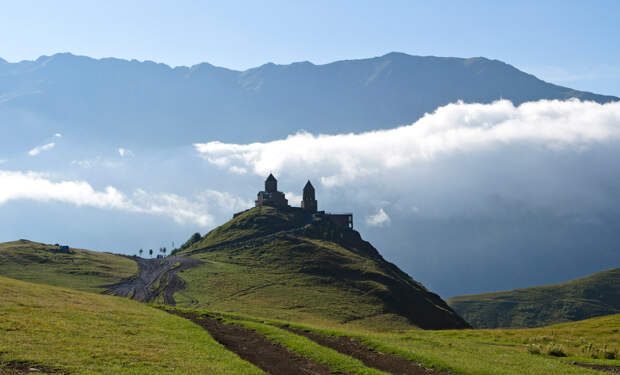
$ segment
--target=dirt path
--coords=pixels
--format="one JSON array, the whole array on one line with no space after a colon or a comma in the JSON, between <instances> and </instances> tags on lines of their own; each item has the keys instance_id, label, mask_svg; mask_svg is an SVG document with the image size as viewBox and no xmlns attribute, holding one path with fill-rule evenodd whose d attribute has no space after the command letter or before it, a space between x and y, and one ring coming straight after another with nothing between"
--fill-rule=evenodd
<instances>
[{"instance_id":1,"label":"dirt path","mask_svg":"<svg viewBox=\"0 0 620 375\"><path fill-rule=\"evenodd\" d=\"M371 367L394 374L405 375L450 375L446 372L440 372L424 367L419 364L396 355L378 352L371 349L355 339L347 337L332 337L288 327L281 327L299 335L304 336L323 346L331 348L341 353L355 358L363 362L366 366Z\"/></svg>"},{"instance_id":2,"label":"dirt path","mask_svg":"<svg viewBox=\"0 0 620 375\"><path fill-rule=\"evenodd\" d=\"M0 361L0 375L42 374L68 374L68 372L46 366L41 365L34 363L29 363L25 362L15 361L4 362Z\"/></svg>"},{"instance_id":3,"label":"dirt path","mask_svg":"<svg viewBox=\"0 0 620 375\"><path fill-rule=\"evenodd\" d=\"M614 374L620 374L620 366L609 365L601 364L594 364L576 363L572 363L575 365L580 367L587 368L600 371L608 372Z\"/></svg>"},{"instance_id":4,"label":"dirt path","mask_svg":"<svg viewBox=\"0 0 620 375\"><path fill-rule=\"evenodd\" d=\"M174 293L184 288L185 282L178 274L178 273L201 264L200 260L182 255L180 256L170 256L160 259L149 259L130 257L138 263L139 271L139 275L123 281L119 283L107 286L106 294L124 297L128 297L137 301L144 302L152 301L161 296L165 304L171 305L175 305Z\"/></svg>"},{"instance_id":5,"label":"dirt path","mask_svg":"<svg viewBox=\"0 0 620 375\"><path fill-rule=\"evenodd\" d=\"M273 343L263 336L251 330L236 325L226 324L214 319L189 313L170 312L190 320L203 327L220 343L243 359L251 363L272 375L289 375L293 374L324 375L331 374L329 367L317 363L290 351L281 345Z\"/></svg>"}]
</instances>

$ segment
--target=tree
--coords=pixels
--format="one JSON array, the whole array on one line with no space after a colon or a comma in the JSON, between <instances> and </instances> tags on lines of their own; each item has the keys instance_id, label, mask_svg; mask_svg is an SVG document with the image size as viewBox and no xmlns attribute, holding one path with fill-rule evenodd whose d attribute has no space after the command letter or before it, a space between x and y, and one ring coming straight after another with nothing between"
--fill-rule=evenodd
<instances>
[{"instance_id":1,"label":"tree","mask_svg":"<svg viewBox=\"0 0 620 375\"><path fill-rule=\"evenodd\" d=\"M139 256L142 257L143 251L142 247L140 250L139 248Z\"/></svg>"},{"instance_id":2,"label":"tree","mask_svg":"<svg viewBox=\"0 0 620 375\"><path fill-rule=\"evenodd\" d=\"M162 250L164 257L165 257L167 251L166 247L163 247Z\"/></svg>"},{"instance_id":3,"label":"tree","mask_svg":"<svg viewBox=\"0 0 620 375\"><path fill-rule=\"evenodd\" d=\"M149 249L149 254L151 257L152 258L153 253L153 249Z\"/></svg>"}]
</instances>

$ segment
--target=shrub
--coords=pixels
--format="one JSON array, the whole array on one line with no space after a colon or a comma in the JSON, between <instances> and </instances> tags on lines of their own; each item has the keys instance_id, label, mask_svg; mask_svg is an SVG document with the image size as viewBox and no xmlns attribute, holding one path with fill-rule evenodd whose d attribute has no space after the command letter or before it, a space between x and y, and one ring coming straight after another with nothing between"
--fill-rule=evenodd
<instances>
[{"instance_id":1,"label":"shrub","mask_svg":"<svg viewBox=\"0 0 620 375\"><path fill-rule=\"evenodd\" d=\"M562 346L556 344L552 344L547 350L547 354L551 356L558 357L565 357L567 356L562 347Z\"/></svg>"},{"instance_id":2,"label":"shrub","mask_svg":"<svg viewBox=\"0 0 620 375\"><path fill-rule=\"evenodd\" d=\"M617 350L605 350L603 356L606 359L616 359L618 358L618 354Z\"/></svg>"},{"instance_id":3,"label":"shrub","mask_svg":"<svg viewBox=\"0 0 620 375\"><path fill-rule=\"evenodd\" d=\"M530 354L538 355L541 354L541 347L535 344L531 344L527 346L527 349Z\"/></svg>"}]
</instances>

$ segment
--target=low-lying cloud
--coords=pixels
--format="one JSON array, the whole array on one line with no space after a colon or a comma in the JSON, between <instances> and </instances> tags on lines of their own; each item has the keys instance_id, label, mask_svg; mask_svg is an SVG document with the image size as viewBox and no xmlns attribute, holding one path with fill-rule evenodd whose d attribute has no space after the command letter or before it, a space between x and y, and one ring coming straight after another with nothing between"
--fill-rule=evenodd
<instances>
[{"instance_id":1,"label":"low-lying cloud","mask_svg":"<svg viewBox=\"0 0 620 375\"><path fill-rule=\"evenodd\" d=\"M260 175L265 175L271 171L282 172L300 169L319 176L325 186L335 186L370 177L385 171L417 167L424 163L452 155L466 155L510 146L527 145L551 151L569 148L576 152L596 144L620 137L620 103L598 104L593 102L567 101L544 101L525 103L516 107L509 101L503 100L488 104L474 104L456 103L439 108L433 114L428 114L413 124L392 129L355 134L327 135L315 135L303 132L273 142L245 144L230 144L218 142L200 143L195 144L196 150L209 162L237 173L248 170Z\"/></svg>"},{"instance_id":2,"label":"low-lying cloud","mask_svg":"<svg viewBox=\"0 0 620 375\"><path fill-rule=\"evenodd\" d=\"M392 129L355 134L323 135L300 133L282 139L264 143L234 144L215 142L195 144L195 148L204 159L220 168L244 170L264 177L272 171L289 183L302 185L307 178L321 182L318 192L321 201L332 206L327 208L354 210L370 218L365 224L375 225L379 208L389 213L393 224L395 215L446 217L496 214L507 207L543 209L556 214L569 214L607 210L616 206L620 177L616 170L617 161L620 156L620 103L601 104L574 100L529 102L516 107L509 101L503 100L488 104L473 104L457 103L442 107L412 124Z\"/></svg>"},{"instance_id":3,"label":"low-lying cloud","mask_svg":"<svg viewBox=\"0 0 620 375\"><path fill-rule=\"evenodd\" d=\"M181 224L190 223L205 227L211 226L215 223L210 211L215 210L231 212L249 207L251 202L240 199L228 193L211 190L204 191L192 200L172 193L153 193L140 189L135 190L131 195L124 194L112 186L108 186L101 190L96 190L88 183L84 181L54 181L46 174L32 172L4 171L0 170L0 205L15 200L30 200L48 202L53 201L80 206L147 214L168 217Z\"/></svg>"}]
</instances>

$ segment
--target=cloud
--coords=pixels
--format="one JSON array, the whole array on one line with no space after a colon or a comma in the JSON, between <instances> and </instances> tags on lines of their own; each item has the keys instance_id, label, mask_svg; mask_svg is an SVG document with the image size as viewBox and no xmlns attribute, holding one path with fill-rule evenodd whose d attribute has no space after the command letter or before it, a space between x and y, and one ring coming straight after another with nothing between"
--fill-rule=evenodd
<instances>
[{"instance_id":1,"label":"cloud","mask_svg":"<svg viewBox=\"0 0 620 375\"><path fill-rule=\"evenodd\" d=\"M205 202L223 211L230 212L235 212L247 209L253 206L253 202L250 200L246 200L239 197L233 195L227 192L222 192L214 190L206 190L198 195L202 202Z\"/></svg>"},{"instance_id":2,"label":"cloud","mask_svg":"<svg viewBox=\"0 0 620 375\"><path fill-rule=\"evenodd\" d=\"M109 159L104 159L100 156L89 159L73 160L69 163L73 166L77 166L81 168L88 169L93 168L98 166L102 166L106 168L116 168L123 165L117 161L107 160Z\"/></svg>"},{"instance_id":3,"label":"cloud","mask_svg":"<svg viewBox=\"0 0 620 375\"><path fill-rule=\"evenodd\" d=\"M296 193L290 192L286 192L285 195L288 200L289 204L290 205L295 206L299 206L303 198L302 195Z\"/></svg>"},{"instance_id":4,"label":"cloud","mask_svg":"<svg viewBox=\"0 0 620 375\"><path fill-rule=\"evenodd\" d=\"M433 114L428 114L413 124L392 129L358 134L318 135L299 133L280 140L265 143L239 144L230 144L218 142L198 143L193 146L209 162L220 167L246 169L260 175L265 175L270 171L281 172L299 169L313 175L319 175L322 183L327 186L341 185L379 174L384 171L394 171L404 168L415 168L420 165L439 158L460 154L465 155L510 146L529 145L550 150L570 148L575 151L620 137L620 103L599 104L574 100L529 102L516 107L509 101L503 100L488 104L472 104L456 103L439 108Z\"/></svg>"},{"instance_id":5,"label":"cloud","mask_svg":"<svg viewBox=\"0 0 620 375\"><path fill-rule=\"evenodd\" d=\"M218 142L200 143L194 145L200 156L219 168L245 168L250 173L264 177L272 171L289 184L302 186L307 179L320 182L316 195L322 206L329 210L352 210L363 213L382 207L389 210L392 223L399 217L436 218L440 217L501 215L501 211L516 207L520 210L541 210L556 215L601 212L615 209L620 189L620 174L614 173L620 154L620 103L600 104L575 100L529 102L516 107L508 101L503 100L488 104L455 103L439 108L412 124L391 129L354 134L320 135L300 133L269 142L244 144L231 144Z\"/></svg>"},{"instance_id":6,"label":"cloud","mask_svg":"<svg viewBox=\"0 0 620 375\"><path fill-rule=\"evenodd\" d=\"M60 133L56 133L55 132L54 137L59 138L63 137L62 136L62 134Z\"/></svg>"},{"instance_id":7,"label":"cloud","mask_svg":"<svg viewBox=\"0 0 620 375\"><path fill-rule=\"evenodd\" d=\"M247 173L247 169L242 167L235 166L231 166L229 169L230 172L240 175L243 175Z\"/></svg>"},{"instance_id":8,"label":"cloud","mask_svg":"<svg viewBox=\"0 0 620 375\"><path fill-rule=\"evenodd\" d=\"M391 220L387 213L385 212L383 208L380 208L376 213L371 215L367 216L365 220L367 224L367 225L372 226L381 227L386 226L390 224Z\"/></svg>"},{"instance_id":9,"label":"cloud","mask_svg":"<svg viewBox=\"0 0 620 375\"><path fill-rule=\"evenodd\" d=\"M6 171L0 170L0 205L15 200L31 200L45 202L53 201L80 206L147 214L168 217L181 224L190 223L205 227L213 225L214 219L210 212L212 207L217 210L229 213L242 208L247 208L250 203L235 197L228 193L224 193L213 190L209 190L199 195L197 199L191 200L175 194L167 193L153 193L140 189L135 190L131 195L126 195L110 185L102 190L96 190L89 183L82 181L52 181L48 175L40 173L30 172Z\"/></svg>"},{"instance_id":10,"label":"cloud","mask_svg":"<svg viewBox=\"0 0 620 375\"><path fill-rule=\"evenodd\" d=\"M51 149L55 146L55 142L51 142L43 145L37 146L30 150L28 153L31 156L35 156L39 154L44 151L46 151Z\"/></svg>"},{"instance_id":11,"label":"cloud","mask_svg":"<svg viewBox=\"0 0 620 375\"><path fill-rule=\"evenodd\" d=\"M0 159L0 165L3 164L4 164L8 161L5 159Z\"/></svg>"},{"instance_id":12,"label":"cloud","mask_svg":"<svg viewBox=\"0 0 620 375\"><path fill-rule=\"evenodd\" d=\"M118 152L121 157L129 156L133 156L133 152L131 150L123 148L118 148Z\"/></svg>"}]
</instances>

